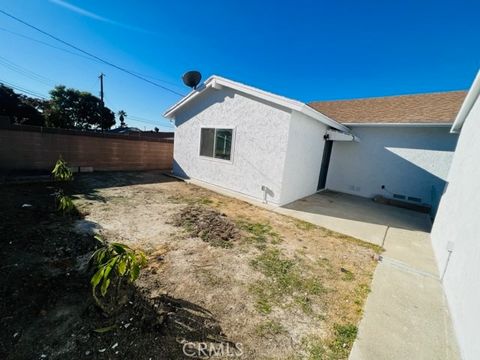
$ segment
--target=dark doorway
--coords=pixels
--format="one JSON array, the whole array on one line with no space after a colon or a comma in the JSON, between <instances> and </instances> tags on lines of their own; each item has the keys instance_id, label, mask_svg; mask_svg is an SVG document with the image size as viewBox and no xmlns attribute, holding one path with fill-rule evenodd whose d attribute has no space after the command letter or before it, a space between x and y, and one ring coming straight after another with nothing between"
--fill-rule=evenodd
<instances>
[{"instance_id":1,"label":"dark doorway","mask_svg":"<svg viewBox=\"0 0 480 360\"><path fill-rule=\"evenodd\" d=\"M332 149L333 141L328 141L328 139L325 143L324 150L318 183L317 190L321 190L325 188L326 184L328 170Z\"/></svg>"}]
</instances>

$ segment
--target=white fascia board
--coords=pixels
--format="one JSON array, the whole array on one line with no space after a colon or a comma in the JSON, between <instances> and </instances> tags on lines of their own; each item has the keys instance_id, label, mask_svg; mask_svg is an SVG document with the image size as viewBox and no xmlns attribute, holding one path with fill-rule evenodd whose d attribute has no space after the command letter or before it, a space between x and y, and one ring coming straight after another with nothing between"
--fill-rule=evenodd
<instances>
[{"instance_id":1,"label":"white fascia board","mask_svg":"<svg viewBox=\"0 0 480 360\"><path fill-rule=\"evenodd\" d=\"M206 89L206 86L202 85L201 87L195 90L192 90L191 92L181 99L176 103L166 110L163 116L169 119L174 119L174 114L176 111L178 109L188 102L190 101L201 93Z\"/></svg>"},{"instance_id":2,"label":"white fascia board","mask_svg":"<svg viewBox=\"0 0 480 360\"><path fill-rule=\"evenodd\" d=\"M358 127L451 127L453 123L436 123L433 122L429 123L345 123L343 124L347 126Z\"/></svg>"},{"instance_id":3,"label":"white fascia board","mask_svg":"<svg viewBox=\"0 0 480 360\"><path fill-rule=\"evenodd\" d=\"M200 88L191 92L167 110L164 114L165 117L170 119L174 118L175 112L197 96L209 88L218 89L225 87L241 92L288 109L300 112L308 116L329 126L345 132L350 133L351 131L349 128L331 119L310 107L304 103L271 93L246 85L227 79L220 77L214 75L207 79Z\"/></svg>"},{"instance_id":4,"label":"white fascia board","mask_svg":"<svg viewBox=\"0 0 480 360\"><path fill-rule=\"evenodd\" d=\"M479 97L480 91L480 71L478 71L475 79L463 103L451 128L450 132L455 133L459 133L470 111L475 103Z\"/></svg>"}]
</instances>

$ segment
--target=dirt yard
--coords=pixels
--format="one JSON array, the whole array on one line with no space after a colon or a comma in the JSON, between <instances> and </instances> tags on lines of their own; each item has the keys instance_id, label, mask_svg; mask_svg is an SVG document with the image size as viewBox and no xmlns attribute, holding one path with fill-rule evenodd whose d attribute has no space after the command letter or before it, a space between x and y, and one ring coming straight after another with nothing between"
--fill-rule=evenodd
<instances>
[{"instance_id":1,"label":"dirt yard","mask_svg":"<svg viewBox=\"0 0 480 360\"><path fill-rule=\"evenodd\" d=\"M4 186L0 189L5 200L0 206L2 243L1 313L0 356L7 359L62 359L67 356L73 359L162 359L205 358L208 353L214 358L271 359L346 359L353 343L376 263L375 255L380 249L352 238L175 180L155 172L141 173L104 173L87 175L77 178L72 186L79 215L66 219L53 211L50 184ZM144 251L150 261L135 285L131 301L120 313L108 318L101 314L91 301L88 272L84 265L94 248L93 233L99 233L109 241L116 241ZM22 203L30 203L32 207L22 208Z\"/></svg>"}]
</instances>

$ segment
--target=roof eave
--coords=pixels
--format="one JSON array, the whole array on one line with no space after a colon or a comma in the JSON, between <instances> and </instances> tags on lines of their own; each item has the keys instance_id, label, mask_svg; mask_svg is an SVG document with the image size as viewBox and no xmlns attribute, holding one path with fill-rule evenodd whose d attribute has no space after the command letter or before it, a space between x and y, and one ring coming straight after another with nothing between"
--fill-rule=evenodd
<instances>
[{"instance_id":1,"label":"roof eave","mask_svg":"<svg viewBox=\"0 0 480 360\"><path fill-rule=\"evenodd\" d=\"M164 112L163 116L169 119L174 119L174 115L177 110L185 104L204 91L207 87L206 85L210 78L209 78L198 89L193 90L169 108Z\"/></svg>"},{"instance_id":2,"label":"roof eave","mask_svg":"<svg viewBox=\"0 0 480 360\"><path fill-rule=\"evenodd\" d=\"M220 89L224 86L232 89L241 92L291 110L296 110L308 116L329 126L345 132L352 132L347 127L331 119L314 109L304 103L271 93L246 85L242 84L220 77L213 75L207 79L201 87L197 90L193 90L187 95L167 110L164 114L165 117L171 119L175 118L175 113L183 106L204 91L211 87L216 89Z\"/></svg>"},{"instance_id":3,"label":"roof eave","mask_svg":"<svg viewBox=\"0 0 480 360\"><path fill-rule=\"evenodd\" d=\"M344 125L349 126L355 126L360 127L358 126L371 127L382 127L380 126L389 127L451 127L453 122L446 123L432 122L400 122L396 123L392 122L360 122L356 123L350 122L343 122Z\"/></svg>"}]
</instances>

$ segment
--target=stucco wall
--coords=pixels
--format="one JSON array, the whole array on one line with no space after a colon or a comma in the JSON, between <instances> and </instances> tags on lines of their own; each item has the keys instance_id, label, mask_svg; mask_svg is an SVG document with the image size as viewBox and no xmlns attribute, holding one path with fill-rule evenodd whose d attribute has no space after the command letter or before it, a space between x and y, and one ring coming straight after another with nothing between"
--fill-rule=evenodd
<instances>
[{"instance_id":1,"label":"stucco wall","mask_svg":"<svg viewBox=\"0 0 480 360\"><path fill-rule=\"evenodd\" d=\"M286 157L281 198L281 204L285 204L306 196L313 194L317 191L317 187L325 142L323 138L327 130L327 126L298 112L293 112L289 131L288 142L288 148Z\"/></svg>"},{"instance_id":2,"label":"stucco wall","mask_svg":"<svg viewBox=\"0 0 480 360\"><path fill-rule=\"evenodd\" d=\"M432 205L435 209L442 193L458 136L449 133L449 127L377 126L373 127L351 126L354 133L360 138L360 142L334 142L327 180L327 188L338 191L366 197L372 197L379 194L389 197L394 193L420 198L422 202ZM384 184L386 189L381 189Z\"/></svg>"},{"instance_id":3,"label":"stucco wall","mask_svg":"<svg viewBox=\"0 0 480 360\"><path fill-rule=\"evenodd\" d=\"M177 115L175 121L177 127L175 136L174 153L174 171L177 175L189 177L238 192L242 194L259 200L263 199L262 185L266 185L271 191L268 196L268 201L276 204L280 203L280 192L287 149L287 142L291 113L287 111L258 101L225 88L221 90L212 90L207 94L202 94ZM234 135L231 162L207 158L199 156L200 132L201 127L234 127Z\"/></svg>"},{"instance_id":4,"label":"stucco wall","mask_svg":"<svg viewBox=\"0 0 480 360\"><path fill-rule=\"evenodd\" d=\"M480 154L480 102L478 98L463 126L448 177L448 185L442 198L432 231L431 237L440 273L445 271L448 254L447 244L450 240L453 244L453 250L443 280L444 289L449 305L460 348L464 359L480 359L480 341L478 341L478 325L480 318L480 183L480 168L479 164Z\"/></svg>"}]
</instances>

